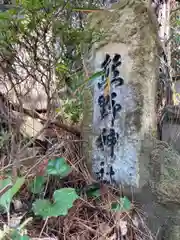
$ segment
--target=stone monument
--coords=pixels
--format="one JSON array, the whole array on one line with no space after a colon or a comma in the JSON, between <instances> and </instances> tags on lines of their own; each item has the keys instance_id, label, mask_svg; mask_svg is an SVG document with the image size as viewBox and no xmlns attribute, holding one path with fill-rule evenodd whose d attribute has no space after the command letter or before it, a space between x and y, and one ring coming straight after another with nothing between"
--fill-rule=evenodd
<instances>
[{"instance_id":1,"label":"stone monument","mask_svg":"<svg viewBox=\"0 0 180 240\"><path fill-rule=\"evenodd\" d=\"M102 181L121 186L125 189L124 194L130 195L133 191L134 195L134 200L147 217L146 220L148 226L152 232L152 236L144 236L148 240L152 239L167 240L179 240L180 232L180 184L180 157L176 151L167 145L168 144L157 139L157 88L159 81L160 53L161 52L158 37L158 29L154 24L153 18L150 10L145 2L140 0L123 0L111 9L92 14L89 18L89 27L101 33L101 40L92 46L91 57L87 58L86 65L89 72L94 75L92 92L88 90L84 97L84 111L83 134L88 143L84 148L88 162L91 164L92 172L98 181Z\"/></svg>"},{"instance_id":2,"label":"stone monument","mask_svg":"<svg viewBox=\"0 0 180 240\"><path fill-rule=\"evenodd\" d=\"M102 180L111 183L118 183L136 188L140 188L146 183L148 176L146 169L146 162L142 146L145 134L156 132L156 103L155 103L158 74L158 61L157 33L149 17L146 4L142 1L121 1L111 10L105 10L97 15L93 14L90 26L102 31L102 40L93 47L92 56L89 62L90 71L94 73L103 71L94 81L93 95L92 136L87 136L91 138L92 150L92 166L93 172L98 180Z\"/></svg>"}]
</instances>

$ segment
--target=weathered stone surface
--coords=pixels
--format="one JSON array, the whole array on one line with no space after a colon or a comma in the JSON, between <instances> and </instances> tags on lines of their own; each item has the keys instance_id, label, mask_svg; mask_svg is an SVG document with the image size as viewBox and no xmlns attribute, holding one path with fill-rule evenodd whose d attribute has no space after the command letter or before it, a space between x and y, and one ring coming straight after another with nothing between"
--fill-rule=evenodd
<instances>
[{"instance_id":1,"label":"weathered stone surface","mask_svg":"<svg viewBox=\"0 0 180 240\"><path fill-rule=\"evenodd\" d=\"M169 228L167 232L166 230L163 240L179 240L180 238L180 226L178 225L173 225L170 227Z\"/></svg>"},{"instance_id":2,"label":"weathered stone surface","mask_svg":"<svg viewBox=\"0 0 180 240\"><path fill-rule=\"evenodd\" d=\"M177 151L180 152L180 124L178 123L173 123L173 121L169 120L171 121L163 123L162 128L162 140L166 142L171 146Z\"/></svg>"},{"instance_id":3,"label":"weathered stone surface","mask_svg":"<svg viewBox=\"0 0 180 240\"><path fill-rule=\"evenodd\" d=\"M175 81L174 84L173 101L175 106L172 106L168 107L168 111L166 111L165 120L162 125L162 140L168 142L168 144L174 148L174 149L180 153L180 123L179 119L180 113L180 107L179 109L180 103L180 81Z\"/></svg>"},{"instance_id":4,"label":"weathered stone surface","mask_svg":"<svg viewBox=\"0 0 180 240\"><path fill-rule=\"evenodd\" d=\"M152 236L145 236L144 239L173 240L179 240L180 210L180 157L176 151L166 143L159 141L151 136L156 133L156 105L155 101L156 97L156 87L158 76L158 60L156 57L158 51L156 41L157 33L151 24L145 3L141 1L130 1L126 0L116 5L113 11L105 11L96 15L94 13L90 19L91 27L94 27L103 33L101 41L93 47L91 59L88 62L89 72L94 73L102 69L101 64L108 53L111 58L110 67L115 54L121 54L121 63L117 68L121 78L125 81L119 86L110 85L109 93L115 92L117 95L114 102L121 105L121 111L118 112L112 126L112 106L108 109L106 118L101 119L100 109L98 103L98 98L105 93L104 89L98 88L98 82L102 81L101 77L97 77L94 88L93 97L93 105L90 100L85 112L87 113L85 121L86 130L86 135L89 139L90 159L93 158L92 167L94 173L98 173L98 177L103 180L119 183L130 188L136 187L141 190L132 195L130 190L122 192L128 197L135 202L138 209L140 208L144 215L145 222L152 232ZM110 148L106 145L103 152L102 145L99 149L96 144L99 134L103 139L102 132L104 127L108 132L112 128L118 133L117 143L114 147L114 155L117 157L112 157ZM110 167L113 167L114 176L110 177ZM106 133L102 142L107 143L107 136ZM109 67L110 81L113 72Z\"/></svg>"},{"instance_id":5,"label":"weathered stone surface","mask_svg":"<svg viewBox=\"0 0 180 240\"><path fill-rule=\"evenodd\" d=\"M180 157L177 152L170 147L167 143L160 141L148 135L143 144L143 148L146 153L147 157L150 155L150 160L148 165L149 171L149 184L144 185L141 191L132 196L133 201L135 201L137 208L143 212L143 218L147 226L150 230L152 234L152 238L148 237L144 239L150 239L167 240L171 239L170 236L174 236L173 240L177 240L180 238L175 238L176 235L179 230L175 227L180 224L180 189L179 185L180 175ZM174 226L176 230L173 230Z\"/></svg>"},{"instance_id":6,"label":"weathered stone surface","mask_svg":"<svg viewBox=\"0 0 180 240\"><path fill-rule=\"evenodd\" d=\"M102 81L101 77L97 77L93 91L93 104L90 91L85 97L85 111L84 128L83 132L86 137L85 139L89 139L87 150L90 160L93 159L92 164L93 171L100 179L118 183L131 188L124 192L125 195L136 203L137 209L141 209L144 214L143 218L152 233L152 236L144 236L144 240L154 239L163 240L179 240L180 211L180 157L176 151L165 142L160 142L151 136L156 133L156 87L158 76L158 60L156 57L158 51L156 41L157 33L151 24L145 3L141 1L127 1L117 4L113 12L105 11L97 15L93 14L90 20L91 27L94 27L103 33L101 42L93 46L91 59L87 63L88 69L92 74L102 69L101 65L107 53L111 58L110 67L115 54L121 54L121 63L118 67L119 75L125 81L119 86L110 85L109 93L115 92L117 95L114 102L121 105L121 111L118 112L112 126L112 105L108 111L108 115L102 119L98 102L98 98L102 95L108 93L102 88L98 89L98 82ZM111 156L111 149L106 145L104 151L96 145L98 136L102 134L103 127L108 131L112 128L118 133L117 143L114 147L114 155L117 157ZM114 175L110 177L110 167L113 167ZM141 190L131 194L133 187ZM105 134L103 144L106 143L107 135ZM111 69L109 67L110 79L111 80Z\"/></svg>"},{"instance_id":7,"label":"weathered stone surface","mask_svg":"<svg viewBox=\"0 0 180 240\"><path fill-rule=\"evenodd\" d=\"M42 132L43 126L43 124L39 123L41 122L36 119L33 119L33 118L29 116L26 116L22 119L24 119L24 122L21 127L21 131L24 136L29 137L31 138L36 136L41 130ZM42 134L37 138L43 140L43 138Z\"/></svg>"},{"instance_id":8,"label":"weathered stone surface","mask_svg":"<svg viewBox=\"0 0 180 240\"><path fill-rule=\"evenodd\" d=\"M180 157L178 153L170 147L167 146L169 145L164 144L164 147L162 143L161 143L153 150L151 156L152 156L150 165L150 169L152 174L151 183L153 192L155 193L157 198L160 203L165 204L180 204Z\"/></svg>"},{"instance_id":9,"label":"weathered stone surface","mask_svg":"<svg viewBox=\"0 0 180 240\"><path fill-rule=\"evenodd\" d=\"M144 1L128 1L124 0L117 4L113 12L109 11L98 12L98 15L93 14L89 21L91 27L98 29L103 32L102 39L99 43L93 46L92 57L88 63L89 71L92 73L102 70L101 66L107 54L112 58L115 56L120 55L119 61L122 62L117 67L121 81L120 87L112 83L108 91L109 96L113 98L115 104L120 104L121 109L117 113L115 118L113 114L111 100L109 102L110 106L107 110L108 115L102 119L98 100L101 95L101 100L105 93L102 86L99 90L98 83L102 81L101 77L97 77L94 88L93 105L93 120L85 125L92 124L92 129L88 136L92 146L93 172L97 174L97 177L110 182L122 183L124 185L140 188L148 181L148 174L146 166L149 160L142 149L142 142L146 133L156 132L155 99L158 69L158 61L157 54L158 50L156 44L157 32L155 32ZM105 138L110 138L107 136L110 131L115 131L116 143L112 152L112 148L106 145L103 152L101 147L97 147L97 138L101 139L103 129L107 130ZM113 71L109 71L110 76L110 80L112 80ZM111 123L114 118L114 125ZM117 95L113 97L112 93Z\"/></svg>"},{"instance_id":10,"label":"weathered stone surface","mask_svg":"<svg viewBox=\"0 0 180 240\"><path fill-rule=\"evenodd\" d=\"M85 141L83 143L83 153L85 157L87 166L90 173L92 173L92 140L93 136L92 131L92 124L93 106L93 100L92 93L90 90L86 90L86 91L83 97L84 102L83 106L83 110L84 116L82 122L82 137Z\"/></svg>"}]
</instances>

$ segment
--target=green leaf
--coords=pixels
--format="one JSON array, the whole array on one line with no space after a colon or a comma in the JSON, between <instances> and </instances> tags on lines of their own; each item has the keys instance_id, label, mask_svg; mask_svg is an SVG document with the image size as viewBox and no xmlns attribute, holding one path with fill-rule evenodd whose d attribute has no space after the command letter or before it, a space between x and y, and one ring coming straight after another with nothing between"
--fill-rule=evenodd
<instances>
[{"instance_id":1,"label":"green leaf","mask_svg":"<svg viewBox=\"0 0 180 240\"><path fill-rule=\"evenodd\" d=\"M6 211L8 211L10 206L11 201L13 197L19 190L23 184L25 180L25 178L23 177L21 178L17 178L17 179L14 185L0 197L0 206L6 209ZM10 184L12 184L12 181L10 177L7 178L2 180L0 180L0 190L1 190L5 187Z\"/></svg>"},{"instance_id":2,"label":"green leaf","mask_svg":"<svg viewBox=\"0 0 180 240\"><path fill-rule=\"evenodd\" d=\"M47 218L47 217L51 216L52 209L52 205L49 200L43 199L37 199L33 204L33 208L32 208L35 214L35 215L39 215L43 217L43 218Z\"/></svg>"},{"instance_id":3,"label":"green leaf","mask_svg":"<svg viewBox=\"0 0 180 240\"><path fill-rule=\"evenodd\" d=\"M30 240L30 238L26 235L22 235L16 230L15 229L11 235L11 239L14 240Z\"/></svg>"},{"instance_id":4,"label":"green leaf","mask_svg":"<svg viewBox=\"0 0 180 240\"><path fill-rule=\"evenodd\" d=\"M97 78L98 78L104 75L104 71L99 71L97 72L92 75L87 79L86 78L85 82L88 82L87 87L91 87L93 85L97 82Z\"/></svg>"},{"instance_id":5,"label":"green leaf","mask_svg":"<svg viewBox=\"0 0 180 240\"><path fill-rule=\"evenodd\" d=\"M17 1L21 6L22 4L22 7L29 9L38 9L42 7L42 3L40 3L44 1L36 0L19 0Z\"/></svg>"},{"instance_id":6,"label":"green leaf","mask_svg":"<svg viewBox=\"0 0 180 240\"><path fill-rule=\"evenodd\" d=\"M0 206L4 208L2 209L8 211L9 209L10 203L12 199L11 196L11 189L10 189L4 193L0 198ZM5 187L10 184L12 184L12 182L10 178L5 178L7 179L0 180L0 190L1 190Z\"/></svg>"},{"instance_id":7,"label":"green leaf","mask_svg":"<svg viewBox=\"0 0 180 240\"><path fill-rule=\"evenodd\" d=\"M73 205L74 201L79 198L74 188L63 188L59 190L56 190L53 195L54 199L54 203L52 205L49 200L36 200L33 204L33 210L35 214L35 215L39 215L43 217L43 218L52 217L63 216L67 215L68 211Z\"/></svg>"},{"instance_id":8,"label":"green leaf","mask_svg":"<svg viewBox=\"0 0 180 240\"><path fill-rule=\"evenodd\" d=\"M64 158L57 158L53 160L49 160L48 162L47 169L47 173L50 175L57 175L61 177L62 178L66 176L71 172L71 168L66 162Z\"/></svg>"},{"instance_id":9,"label":"green leaf","mask_svg":"<svg viewBox=\"0 0 180 240\"><path fill-rule=\"evenodd\" d=\"M97 190L89 191L89 193L87 193L87 196L90 197L100 197L101 196L100 189L95 189Z\"/></svg>"},{"instance_id":10,"label":"green leaf","mask_svg":"<svg viewBox=\"0 0 180 240\"><path fill-rule=\"evenodd\" d=\"M56 190L53 195L55 202L53 207L58 213L58 215L56 213L56 216L61 216L59 215L63 216L67 215L68 211L73 205L74 201L79 198L79 197L76 192L74 188L63 188L59 190Z\"/></svg>"},{"instance_id":11,"label":"green leaf","mask_svg":"<svg viewBox=\"0 0 180 240\"><path fill-rule=\"evenodd\" d=\"M130 200L126 197L124 197L120 199L122 204L122 209L126 211L129 211L131 208L131 204Z\"/></svg>"},{"instance_id":12,"label":"green leaf","mask_svg":"<svg viewBox=\"0 0 180 240\"><path fill-rule=\"evenodd\" d=\"M66 72L64 73L68 72L69 72L69 71L68 67L64 64L60 63L57 63L56 66L56 71L61 72Z\"/></svg>"},{"instance_id":13,"label":"green leaf","mask_svg":"<svg viewBox=\"0 0 180 240\"><path fill-rule=\"evenodd\" d=\"M19 235L16 239L13 240L30 240L29 236L25 235L21 236L23 235Z\"/></svg>"},{"instance_id":14,"label":"green leaf","mask_svg":"<svg viewBox=\"0 0 180 240\"><path fill-rule=\"evenodd\" d=\"M29 187L31 192L35 194L41 193L42 192L44 188L45 178L44 176L36 176L33 181L30 185Z\"/></svg>"},{"instance_id":15,"label":"green leaf","mask_svg":"<svg viewBox=\"0 0 180 240\"><path fill-rule=\"evenodd\" d=\"M115 211L119 211L120 209L120 204L118 203L112 203L111 206L111 210Z\"/></svg>"},{"instance_id":16,"label":"green leaf","mask_svg":"<svg viewBox=\"0 0 180 240\"><path fill-rule=\"evenodd\" d=\"M11 190L11 197L13 197L20 189L24 183L25 181L25 177L20 177L22 178L17 178L17 179Z\"/></svg>"},{"instance_id":17,"label":"green leaf","mask_svg":"<svg viewBox=\"0 0 180 240\"><path fill-rule=\"evenodd\" d=\"M114 211L126 212L131 210L131 203L127 197L122 197L124 198L120 198L120 202L118 203L112 203L111 205L111 209Z\"/></svg>"},{"instance_id":18,"label":"green leaf","mask_svg":"<svg viewBox=\"0 0 180 240\"><path fill-rule=\"evenodd\" d=\"M86 191L87 196L90 197L100 197L101 195L100 188L99 190L99 185L97 184L93 184L87 187L88 189Z\"/></svg>"},{"instance_id":19,"label":"green leaf","mask_svg":"<svg viewBox=\"0 0 180 240\"><path fill-rule=\"evenodd\" d=\"M56 113L60 113L61 112L61 108L57 108L55 109Z\"/></svg>"},{"instance_id":20,"label":"green leaf","mask_svg":"<svg viewBox=\"0 0 180 240\"><path fill-rule=\"evenodd\" d=\"M99 71L90 76L87 80L88 81L94 80L94 79L99 77L103 75L104 75L104 71Z\"/></svg>"},{"instance_id":21,"label":"green leaf","mask_svg":"<svg viewBox=\"0 0 180 240\"><path fill-rule=\"evenodd\" d=\"M8 12L1 12L0 15L0 20L8 20L9 18L9 14L6 13Z\"/></svg>"}]
</instances>

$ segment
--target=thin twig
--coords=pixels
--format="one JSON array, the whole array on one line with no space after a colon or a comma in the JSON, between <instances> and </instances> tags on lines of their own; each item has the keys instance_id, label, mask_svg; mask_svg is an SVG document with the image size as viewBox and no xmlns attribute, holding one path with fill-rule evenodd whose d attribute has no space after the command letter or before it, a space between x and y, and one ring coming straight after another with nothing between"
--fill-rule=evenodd
<instances>
[{"instance_id":1,"label":"thin twig","mask_svg":"<svg viewBox=\"0 0 180 240\"><path fill-rule=\"evenodd\" d=\"M47 223L49 218L47 217L43 226L39 235L39 239L41 237Z\"/></svg>"},{"instance_id":2,"label":"thin twig","mask_svg":"<svg viewBox=\"0 0 180 240\"><path fill-rule=\"evenodd\" d=\"M178 8L171 10L170 15L171 15L178 11L179 9L180 11L180 7L176 7Z\"/></svg>"},{"instance_id":3,"label":"thin twig","mask_svg":"<svg viewBox=\"0 0 180 240\"><path fill-rule=\"evenodd\" d=\"M11 183L7 185L2 189L0 191L0 197L8 191L13 185Z\"/></svg>"}]
</instances>

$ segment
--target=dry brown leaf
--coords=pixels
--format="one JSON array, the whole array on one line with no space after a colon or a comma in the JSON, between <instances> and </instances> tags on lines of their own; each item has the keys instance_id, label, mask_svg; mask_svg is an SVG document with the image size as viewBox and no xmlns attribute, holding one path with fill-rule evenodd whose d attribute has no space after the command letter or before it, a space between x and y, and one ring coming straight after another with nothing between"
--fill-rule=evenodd
<instances>
[{"instance_id":1,"label":"dry brown leaf","mask_svg":"<svg viewBox=\"0 0 180 240\"><path fill-rule=\"evenodd\" d=\"M20 223L22 218L23 218L23 214L22 216L17 216L17 214L13 214L10 219L9 222L9 226L10 228L14 228L18 227Z\"/></svg>"},{"instance_id":2,"label":"dry brown leaf","mask_svg":"<svg viewBox=\"0 0 180 240\"><path fill-rule=\"evenodd\" d=\"M111 237L108 238L108 240L116 240L117 239L116 234L115 232Z\"/></svg>"},{"instance_id":3,"label":"dry brown leaf","mask_svg":"<svg viewBox=\"0 0 180 240\"><path fill-rule=\"evenodd\" d=\"M134 215L133 219L132 217L132 222L137 229L139 226L138 216L136 215Z\"/></svg>"},{"instance_id":4,"label":"dry brown leaf","mask_svg":"<svg viewBox=\"0 0 180 240\"><path fill-rule=\"evenodd\" d=\"M22 203L19 199L15 199L13 202L14 207L16 211L17 211L23 208L23 204Z\"/></svg>"},{"instance_id":5,"label":"dry brown leaf","mask_svg":"<svg viewBox=\"0 0 180 240\"><path fill-rule=\"evenodd\" d=\"M120 218L119 223L120 229L121 231L121 235L124 236L126 235L128 230L127 225L127 221L121 220Z\"/></svg>"},{"instance_id":6,"label":"dry brown leaf","mask_svg":"<svg viewBox=\"0 0 180 240\"><path fill-rule=\"evenodd\" d=\"M21 127L21 132L25 134L23 135L30 137L34 137L37 133L43 129L43 124L40 123L37 119L33 119L33 118L29 116L25 116L24 118L24 122ZM40 138L38 139L43 140L43 137L41 136L38 137Z\"/></svg>"},{"instance_id":7,"label":"dry brown leaf","mask_svg":"<svg viewBox=\"0 0 180 240\"><path fill-rule=\"evenodd\" d=\"M97 229L97 234L96 235L97 237L100 236L99 239L99 240L103 240L110 239L106 236L112 231L112 228L106 223L101 223Z\"/></svg>"}]
</instances>

